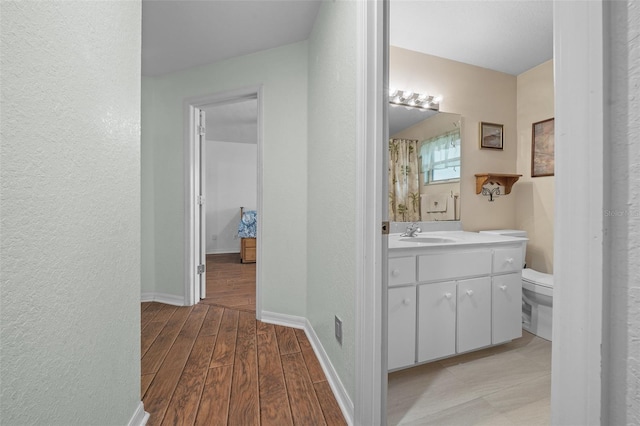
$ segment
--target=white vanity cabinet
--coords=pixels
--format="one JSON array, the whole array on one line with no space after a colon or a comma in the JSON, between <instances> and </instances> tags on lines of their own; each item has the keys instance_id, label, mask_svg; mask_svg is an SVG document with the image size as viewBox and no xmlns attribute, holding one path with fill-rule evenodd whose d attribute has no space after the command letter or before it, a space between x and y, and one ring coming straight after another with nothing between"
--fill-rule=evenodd
<instances>
[{"instance_id":1,"label":"white vanity cabinet","mask_svg":"<svg viewBox=\"0 0 640 426\"><path fill-rule=\"evenodd\" d=\"M514 242L494 246L487 244L420 247L391 251L389 260L388 323L388 368L392 370L447 357L506 342L522 336L521 321L522 289L521 279L522 255L522 243Z\"/></svg>"}]
</instances>

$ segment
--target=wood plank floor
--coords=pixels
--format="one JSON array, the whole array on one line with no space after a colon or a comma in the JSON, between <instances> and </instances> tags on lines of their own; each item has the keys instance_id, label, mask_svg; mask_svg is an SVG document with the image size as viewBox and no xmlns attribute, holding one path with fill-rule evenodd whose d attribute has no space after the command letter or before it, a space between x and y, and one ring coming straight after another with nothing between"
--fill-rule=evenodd
<instances>
[{"instance_id":1,"label":"wood plank floor","mask_svg":"<svg viewBox=\"0 0 640 426\"><path fill-rule=\"evenodd\" d=\"M342 425L346 424L338 405L304 331L268 324L255 320L255 313L202 303L191 307L178 307L152 302L142 303L142 331L141 346L142 366L141 395L146 411L151 414L148 425Z\"/></svg>"},{"instance_id":2,"label":"wood plank floor","mask_svg":"<svg viewBox=\"0 0 640 426\"><path fill-rule=\"evenodd\" d=\"M223 254L207 255L206 260L206 282L207 286L206 297L201 303L231 308L242 311L255 312L256 284L256 264L241 264L239 252L230 254Z\"/></svg>"}]
</instances>

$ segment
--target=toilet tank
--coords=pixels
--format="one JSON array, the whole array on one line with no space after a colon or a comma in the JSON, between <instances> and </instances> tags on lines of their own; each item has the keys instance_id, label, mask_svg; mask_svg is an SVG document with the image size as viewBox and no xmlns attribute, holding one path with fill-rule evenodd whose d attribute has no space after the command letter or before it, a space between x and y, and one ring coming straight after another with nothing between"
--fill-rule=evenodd
<instances>
[{"instance_id":1,"label":"toilet tank","mask_svg":"<svg viewBox=\"0 0 640 426\"><path fill-rule=\"evenodd\" d=\"M527 232L523 230L506 229L489 230L479 231L480 233L484 233L495 234L519 238L527 238ZM523 255L522 259L526 262L526 243L522 247Z\"/></svg>"}]
</instances>

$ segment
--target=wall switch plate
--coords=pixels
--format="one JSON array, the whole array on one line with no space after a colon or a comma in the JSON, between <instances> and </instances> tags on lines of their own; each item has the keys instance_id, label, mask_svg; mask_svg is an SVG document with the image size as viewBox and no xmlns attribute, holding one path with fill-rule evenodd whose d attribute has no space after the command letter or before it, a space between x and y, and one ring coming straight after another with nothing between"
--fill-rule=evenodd
<instances>
[{"instance_id":1,"label":"wall switch plate","mask_svg":"<svg viewBox=\"0 0 640 426\"><path fill-rule=\"evenodd\" d=\"M335 316L335 336L339 344L342 345L342 321L339 317Z\"/></svg>"}]
</instances>

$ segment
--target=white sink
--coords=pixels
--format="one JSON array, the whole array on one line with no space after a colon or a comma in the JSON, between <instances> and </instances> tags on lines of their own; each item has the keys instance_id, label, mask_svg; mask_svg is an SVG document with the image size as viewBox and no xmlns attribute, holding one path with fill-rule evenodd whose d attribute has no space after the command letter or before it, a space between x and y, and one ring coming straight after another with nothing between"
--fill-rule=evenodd
<instances>
[{"instance_id":1,"label":"white sink","mask_svg":"<svg viewBox=\"0 0 640 426\"><path fill-rule=\"evenodd\" d=\"M456 239L443 237L434 237L418 236L416 237L406 237L398 239L403 242L426 243L439 244L444 243L452 243L457 241Z\"/></svg>"}]
</instances>

